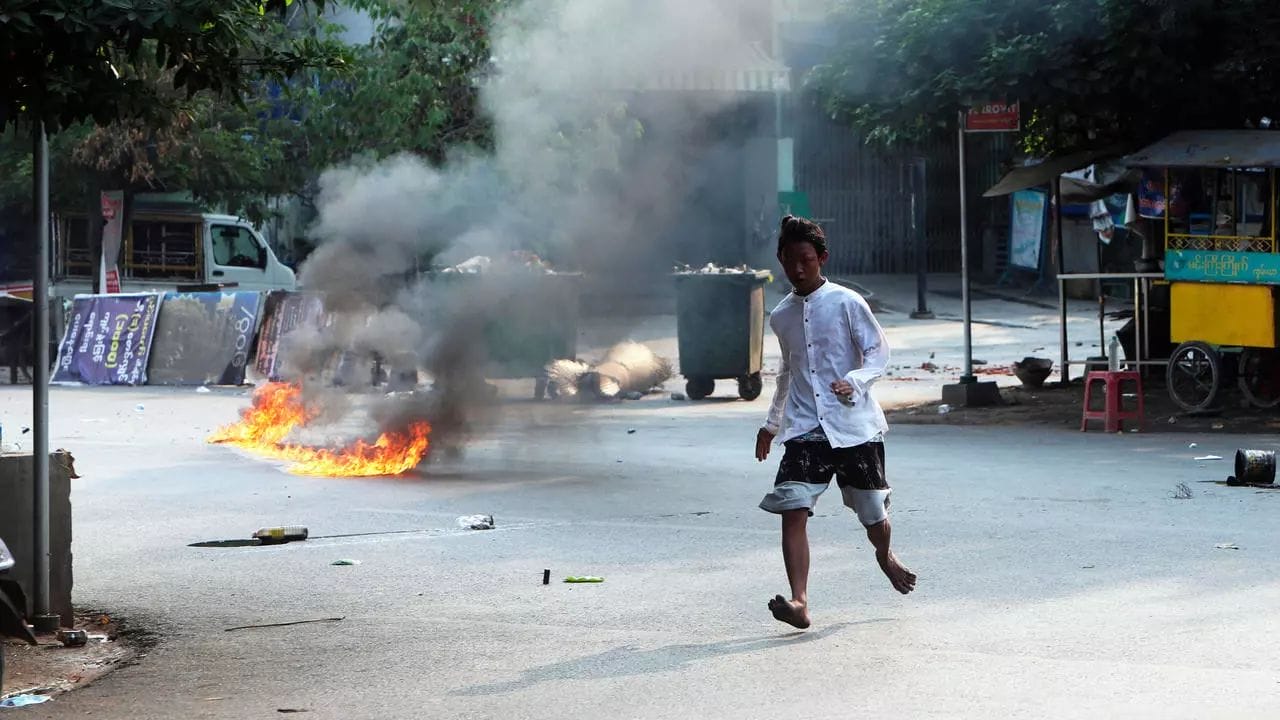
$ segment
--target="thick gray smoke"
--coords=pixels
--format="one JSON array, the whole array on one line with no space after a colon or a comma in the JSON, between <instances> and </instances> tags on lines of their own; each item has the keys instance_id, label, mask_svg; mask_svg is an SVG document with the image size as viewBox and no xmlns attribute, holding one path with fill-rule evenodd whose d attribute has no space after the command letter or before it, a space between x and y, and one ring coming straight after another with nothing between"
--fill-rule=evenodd
<instances>
[{"instance_id":1,"label":"thick gray smoke","mask_svg":"<svg viewBox=\"0 0 1280 720\"><path fill-rule=\"evenodd\" d=\"M728 92L669 92L661 88L675 77L722 75L749 63L750 41L737 0L529 0L513 6L490 31L497 74L483 79L482 102L496 129L493 155L459 157L439 168L409 155L328 170L320 179L319 217L310 235L322 243L302 268L303 288L323 294L332 325L293 344L287 359L298 375L311 376L330 365L335 354L376 357L395 372L419 367L432 377L436 391L428 398L376 413L386 426L425 412L439 435L466 428L474 413L484 356L484 319L529 303L522 284L536 285L541 277L534 272L515 282L510 272L468 277L465 283L425 279L417 272L431 265L451 265L482 254L499 261L513 250L533 251L565 270L581 270L616 287L649 280L678 261L705 262L700 221L741 227L741 184L736 177L724 177L724 195L740 201L738 214L717 216L716 184L705 169L743 141L724 132L743 98Z\"/></svg>"}]
</instances>

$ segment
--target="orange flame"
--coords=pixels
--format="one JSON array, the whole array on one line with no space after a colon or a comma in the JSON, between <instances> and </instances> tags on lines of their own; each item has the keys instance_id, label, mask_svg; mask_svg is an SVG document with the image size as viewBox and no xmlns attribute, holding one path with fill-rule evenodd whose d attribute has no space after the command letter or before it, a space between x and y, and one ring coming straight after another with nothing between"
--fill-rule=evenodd
<instances>
[{"instance_id":1,"label":"orange flame","mask_svg":"<svg viewBox=\"0 0 1280 720\"><path fill-rule=\"evenodd\" d=\"M252 406L242 412L242 420L220 429L208 438L209 443L229 444L272 457L289 460L295 463L289 470L295 474L317 476L348 477L394 475L413 469L423 460L429 448L430 424L424 421L413 422L404 432L383 432L372 444L362 439L339 449L320 448L283 442L296 427L304 426L316 416L301 402L301 387L285 383L270 383L255 391Z\"/></svg>"}]
</instances>

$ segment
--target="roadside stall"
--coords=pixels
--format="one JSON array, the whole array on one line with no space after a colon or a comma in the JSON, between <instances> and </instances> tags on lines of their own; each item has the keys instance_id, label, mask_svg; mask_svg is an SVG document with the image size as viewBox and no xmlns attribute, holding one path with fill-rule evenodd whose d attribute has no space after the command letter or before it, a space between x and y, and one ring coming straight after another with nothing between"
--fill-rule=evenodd
<instances>
[{"instance_id":1,"label":"roadside stall","mask_svg":"<svg viewBox=\"0 0 1280 720\"><path fill-rule=\"evenodd\" d=\"M1163 277L1170 289L1170 339L1178 345L1167 362L1167 385L1171 398L1187 412L1214 408L1224 389L1234 382L1252 405L1268 409L1280 404L1280 356L1277 352L1277 288L1280 284L1280 263L1276 227L1276 170L1280 165L1280 132L1255 130L1181 131L1125 158L1128 166L1143 169L1140 202L1162 231L1165 249Z\"/></svg>"}]
</instances>

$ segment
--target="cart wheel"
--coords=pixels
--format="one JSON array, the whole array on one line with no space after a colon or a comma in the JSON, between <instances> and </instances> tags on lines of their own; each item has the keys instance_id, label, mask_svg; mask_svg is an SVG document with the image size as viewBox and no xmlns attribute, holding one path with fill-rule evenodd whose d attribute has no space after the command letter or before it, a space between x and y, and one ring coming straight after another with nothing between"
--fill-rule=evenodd
<instances>
[{"instance_id":1,"label":"cart wheel","mask_svg":"<svg viewBox=\"0 0 1280 720\"><path fill-rule=\"evenodd\" d=\"M698 400L703 399L711 395L714 391L715 383L714 379L708 378L688 378L686 385L686 393L690 400Z\"/></svg>"},{"instance_id":2,"label":"cart wheel","mask_svg":"<svg viewBox=\"0 0 1280 720\"><path fill-rule=\"evenodd\" d=\"M1180 407L1189 412L1206 410L1212 406L1222 385L1223 369L1221 355L1211 346L1201 341L1190 341L1181 344L1170 358L1167 369L1167 384L1170 396Z\"/></svg>"},{"instance_id":3,"label":"cart wheel","mask_svg":"<svg viewBox=\"0 0 1280 720\"><path fill-rule=\"evenodd\" d=\"M738 390L741 398L748 401L753 401L759 397L763 388L763 381L760 373L755 373L738 379Z\"/></svg>"},{"instance_id":4,"label":"cart wheel","mask_svg":"<svg viewBox=\"0 0 1280 720\"><path fill-rule=\"evenodd\" d=\"M1273 349L1253 348L1245 348L1240 356L1239 362L1238 385L1247 400L1255 407L1269 409L1280 405L1280 353Z\"/></svg>"}]
</instances>

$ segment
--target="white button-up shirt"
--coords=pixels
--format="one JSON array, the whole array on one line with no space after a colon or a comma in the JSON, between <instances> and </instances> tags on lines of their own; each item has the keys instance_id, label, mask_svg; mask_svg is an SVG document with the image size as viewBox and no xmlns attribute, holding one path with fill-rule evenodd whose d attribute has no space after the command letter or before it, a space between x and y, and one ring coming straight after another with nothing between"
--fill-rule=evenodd
<instances>
[{"instance_id":1,"label":"white button-up shirt","mask_svg":"<svg viewBox=\"0 0 1280 720\"><path fill-rule=\"evenodd\" d=\"M858 293L827 280L817 290L804 297L792 293L783 299L771 315L770 324L781 345L782 364L777 380L777 387L765 426L782 443L821 427L833 447L851 447L868 442L887 431L887 424L883 411L870 393L870 385L885 372L889 357L888 341L867 303ZM831 390L831 383L845 379L855 388L851 399L841 398Z\"/></svg>"}]
</instances>

